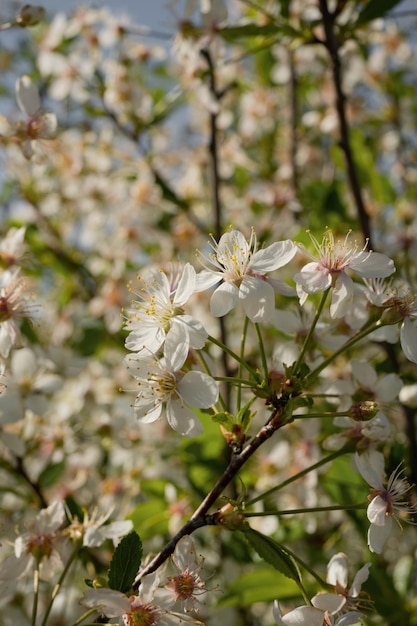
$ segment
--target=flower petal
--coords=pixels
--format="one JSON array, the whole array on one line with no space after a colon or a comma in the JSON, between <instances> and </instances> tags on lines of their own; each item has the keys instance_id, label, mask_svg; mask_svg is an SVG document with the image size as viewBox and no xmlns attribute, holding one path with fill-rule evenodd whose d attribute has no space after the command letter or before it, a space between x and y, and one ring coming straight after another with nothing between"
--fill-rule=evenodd
<instances>
[{"instance_id":1,"label":"flower petal","mask_svg":"<svg viewBox=\"0 0 417 626\"><path fill-rule=\"evenodd\" d=\"M343 272L337 278L333 291L332 289L332 297L330 309L330 314L332 318L338 319L342 317L351 310L353 298L353 292L354 288L352 279Z\"/></svg>"},{"instance_id":2,"label":"flower petal","mask_svg":"<svg viewBox=\"0 0 417 626\"><path fill-rule=\"evenodd\" d=\"M333 586L340 585L345 589L347 588L348 576L348 563L347 556L341 552L334 555L330 560L327 567L327 582Z\"/></svg>"},{"instance_id":3,"label":"flower petal","mask_svg":"<svg viewBox=\"0 0 417 626\"><path fill-rule=\"evenodd\" d=\"M333 614L339 611L343 607L346 602L346 598L340 595L333 593L319 593L313 597L311 601L314 607L319 609L324 612L327 611L331 614Z\"/></svg>"},{"instance_id":4,"label":"flower petal","mask_svg":"<svg viewBox=\"0 0 417 626\"><path fill-rule=\"evenodd\" d=\"M185 265L180 279L174 296L173 303L176 306L181 306L186 303L194 291L196 280L196 273L194 268L189 262Z\"/></svg>"},{"instance_id":5,"label":"flower petal","mask_svg":"<svg viewBox=\"0 0 417 626\"><path fill-rule=\"evenodd\" d=\"M40 101L38 89L27 74L17 79L16 84L16 97L20 110L29 117L34 116L40 108Z\"/></svg>"},{"instance_id":6,"label":"flower petal","mask_svg":"<svg viewBox=\"0 0 417 626\"><path fill-rule=\"evenodd\" d=\"M248 318L254 323L267 322L272 318L275 308L275 296L273 288L267 282L251 276L245 276L241 284L239 292L239 297L242 302L244 310Z\"/></svg>"},{"instance_id":7,"label":"flower petal","mask_svg":"<svg viewBox=\"0 0 417 626\"><path fill-rule=\"evenodd\" d=\"M367 515L368 519L371 523L376 525L381 526L385 525L387 517L387 511L388 503L381 496L377 495L371 501L367 508Z\"/></svg>"},{"instance_id":8,"label":"flower petal","mask_svg":"<svg viewBox=\"0 0 417 626\"><path fill-rule=\"evenodd\" d=\"M413 363L417 363L417 329L408 317L404 319L404 320L401 326L400 335L400 340L402 349L407 359Z\"/></svg>"},{"instance_id":9,"label":"flower petal","mask_svg":"<svg viewBox=\"0 0 417 626\"><path fill-rule=\"evenodd\" d=\"M166 411L166 416L169 424L175 431L184 436L193 437L202 434L203 428L196 415L194 412L183 404L180 399L171 399L167 402Z\"/></svg>"},{"instance_id":10,"label":"flower petal","mask_svg":"<svg viewBox=\"0 0 417 626\"><path fill-rule=\"evenodd\" d=\"M331 286L332 280L331 276L328 270L322 268L320 264L316 262L310 262L305 265L300 272L297 273L294 277L295 282L302 287L303 291L309 294L317 293L325 290Z\"/></svg>"},{"instance_id":11,"label":"flower petal","mask_svg":"<svg viewBox=\"0 0 417 626\"><path fill-rule=\"evenodd\" d=\"M265 248L258 251L254 254L250 265L252 270L263 273L277 269L287 264L295 255L297 251L297 248L291 240L286 240L284 241L276 242Z\"/></svg>"},{"instance_id":12,"label":"flower petal","mask_svg":"<svg viewBox=\"0 0 417 626\"><path fill-rule=\"evenodd\" d=\"M368 579L369 575L369 569L372 563L367 563L357 572L355 576L352 584L349 591L349 595L353 598L358 597L361 590L362 584Z\"/></svg>"},{"instance_id":13,"label":"flower petal","mask_svg":"<svg viewBox=\"0 0 417 626\"><path fill-rule=\"evenodd\" d=\"M211 314L215 317L221 317L225 315L237 304L239 296L239 291L235 284L229 283L222 283L211 296L210 304Z\"/></svg>"},{"instance_id":14,"label":"flower petal","mask_svg":"<svg viewBox=\"0 0 417 626\"><path fill-rule=\"evenodd\" d=\"M350 268L361 276L368 278L383 278L392 274L395 270L394 262L387 255L379 253L363 251L357 255L350 261L349 266Z\"/></svg>"},{"instance_id":15,"label":"flower petal","mask_svg":"<svg viewBox=\"0 0 417 626\"><path fill-rule=\"evenodd\" d=\"M185 403L192 407L203 408L208 408L217 402L219 392L218 383L210 376L204 373L196 371L191 371L186 373L178 385L178 390Z\"/></svg>"},{"instance_id":16,"label":"flower petal","mask_svg":"<svg viewBox=\"0 0 417 626\"><path fill-rule=\"evenodd\" d=\"M368 530L368 545L371 551L377 554L381 554L383 546L390 535L392 530L392 526L393 522L392 517L386 517L386 522L384 526L378 526L374 524L371 524Z\"/></svg>"}]
</instances>

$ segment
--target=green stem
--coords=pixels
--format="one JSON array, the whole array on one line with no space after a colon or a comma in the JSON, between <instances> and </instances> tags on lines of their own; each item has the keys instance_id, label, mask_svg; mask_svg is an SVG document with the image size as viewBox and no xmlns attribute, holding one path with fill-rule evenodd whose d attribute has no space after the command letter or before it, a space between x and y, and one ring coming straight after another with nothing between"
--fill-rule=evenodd
<instances>
[{"instance_id":1,"label":"green stem","mask_svg":"<svg viewBox=\"0 0 417 626\"><path fill-rule=\"evenodd\" d=\"M34 576L34 593L32 609L32 616L31 625L34 626L36 625L37 612L38 608L39 592L39 577L40 563L40 559L36 559L35 563Z\"/></svg>"},{"instance_id":2,"label":"green stem","mask_svg":"<svg viewBox=\"0 0 417 626\"><path fill-rule=\"evenodd\" d=\"M314 382L323 369L324 369L341 354L342 354L348 350L359 341L383 325L379 319L378 321L367 324L350 339L324 361L307 376L304 382L304 387L307 388Z\"/></svg>"},{"instance_id":3,"label":"green stem","mask_svg":"<svg viewBox=\"0 0 417 626\"><path fill-rule=\"evenodd\" d=\"M243 362L244 360L247 334L249 322L249 319L245 315L244 324L241 340L240 353L240 358ZM239 410L241 406L241 393L242 391L239 385L237 393L237 410ZM243 367L241 363L239 363L239 369L238 374L240 380L243 374Z\"/></svg>"},{"instance_id":4,"label":"green stem","mask_svg":"<svg viewBox=\"0 0 417 626\"><path fill-rule=\"evenodd\" d=\"M294 515L306 513L311 513L331 511L348 510L353 510L364 509L368 507L368 503L359 503L361 504L342 505L326 506L322 507L306 508L295 509L285 510L267 510L260 512L244 513L245 518L248 517L261 517L271 515L281 516L290 515Z\"/></svg>"},{"instance_id":5,"label":"green stem","mask_svg":"<svg viewBox=\"0 0 417 626\"><path fill-rule=\"evenodd\" d=\"M259 324L256 323L254 324L258 340L258 342L260 350L262 365L264 372L264 377L265 381L268 381L268 368L267 361L262 335L260 329Z\"/></svg>"},{"instance_id":6,"label":"green stem","mask_svg":"<svg viewBox=\"0 0 417 626\"><path fill-rule=\"evenodd\" d=\"M54 588L52 593L50 602L46 610L44 617L42 621L41 626L46 626L48 618L52 609L53 603L59 592L62 586L64 580L68 572L70 567L74 561L80 550L80 546L77 546L72 553L69 558L65 566L57 583Z\"/></svg>"},{"instance_id":7,"label":"green stem","mask_svg":"<svg viewBox=\"0 0 417 626\"><path fill-rule=\"evenodd\" d=\"M309 346L312 337L322 312L325 303L330 290L330 286L322 295L322 297L316 312L316 314L305 339L300 353L298 358L295 364L292 369L293 375L296 376L300 367L302 363L306 352Z\"/></svg>"},{"instance_id":8,"label":"green stem","mask_svg":"<svg viewBox=\"0 0 417 626\"><path fill-rule=\"evenodd\" d=\"M307 413L292 415L292 421L299 419L322 418L331 418L339 416L349 416L349 408L347 411L337 412L327 412L311 413Z\"/></svg>"},{"instance_id":9,"label":"green stem","mask_svg":"<svg viewBox=\"0 0 417 626\"><path fill-rule=\"evenodd\" d=\"M244 359L239 356L225 344L213 337L213 336L209 335L207 339L220 348L230 356L244 368L248 371L255 381L258 381L259 377L256 371L248 365Z\"/></svg>"},{"instance_id":10,"label":"green stem","mask_svg":"<svg viewBox=\"0 0 417 626\"><path fill-rule=\"evenodd\" d=\"M94 608L92 609L91 609L85 613L79 618L74 622L72 626L78 626L88 617L96 613L98 611ZM84 626L91 626L88 624ZM97 622L94 623L97 624Z\"/></svg>"},{"instance_id":11,"label":"green stem","mask_svg":"<svg viewBox=\"0 0 417 626\"><path fill-rule=\"evenodd\" d=\"M350 452L350 450L346 450L342 449L322 458L321 460L290 477L286 480L253 499L247 502L246 503L246 507L250 506L281 489L318 468L328 463L341 456Z\"/></svg>"}]
</instances>

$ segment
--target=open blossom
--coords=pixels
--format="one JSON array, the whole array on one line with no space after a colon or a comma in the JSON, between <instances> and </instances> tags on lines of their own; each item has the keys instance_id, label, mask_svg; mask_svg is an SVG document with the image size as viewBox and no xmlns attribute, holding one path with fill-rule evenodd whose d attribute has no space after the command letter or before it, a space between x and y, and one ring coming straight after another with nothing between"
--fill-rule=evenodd
<instances>
[{"instance_id":1,"label":"open blossom","mask_svg":"<svg viewBox=\"0 0 417 626\"><path fill-rule=\"evenodd\" d=\"M190 348L200 349L204 346L208 335L201 323L188 315L184 314L183 307L195 289L196 275L193 267L188 263L181 269L173 267L169 277L165 272L158 270L151 270L148 275L139 279L138 289L133 292L135 298L131 301L131 306L125 313L127 319L125 326L130 332L125 344L128 349L146 356L157 353L163 344L165 358L175 369L179 369L185 362Z\"/></svg>"},{"instance_id":2,"label":"open blossom","mask_svg":"<svg viewBox=\"0 0 417 626\"><path fill-rule=\"evenodd\" d=\"M28 291L28 286L26 281L20 274L18 269L14 270L7 270L0 274L0 356L7 358L9 354L11 347L17 343L19 336L19 331L15 321L16 319L27 318L31 316L35 311L34 305L29 302L32 296Z\"/></svg>"},{"instance_id":3,"label":"open blossom","mask_svg":"<svg viewBox=\"0 0 417 626\"><path fill-rule=\"evenodd\" d=\"M209 408L217 402L219 391L217 382L207 374L197 371L189 371L184 374L169 366L163 359L158 360L153 357L142 357L136 354L130 354L125 357L125 362L131 375L137 380L138 392L134 405L135 416L143 423L150 423L158 419L162 412L163 406L167 407L165 413L169 424L175 430L185 436L195 436L202 433L203 429L194 412L190 407L201 408Z\"/></svg>"},{"instance_id":4,"label":"open blossom","mask_svg":"<svg viewBox=\"0 0 417 626\"><path fill-rule=\"evenodd\" d=\"M206 592L205 583L200 577L200 573L204 563L204 558L198 559L193 541L187 534L177 544L172 559L173 563L178 571L177 575L169 577L165 587L172 594L175 601L181 603L182 607L185 612L197 610L196 604L199 602L198 597Z\"/></svg>"},{"instance_id":5,"label":"open blossom","mask_svg":"<svg viewBox=\"0 0 417 626\"><path fill-rule=\"evenodd\" d=\"M221 317L225 315L240 301L247 316L253 323L268 322L271 318L275 308L275 290L288 295L291 292L289 287L280 281L269 278L266 273L282 267L288 263L294 256L297 250L293 242L289 240L274 243L265 248L258 250L256 236L253 230L248 242L242 233L236 229L223 234L218 244L214 240L208 243L213 251L209 255L197 254L205 269L197 275L196 291L202 291L221 283L215 290L211 297L210 305L212 316Z\"/></svg>"},{"instance_id":6,"label":"open blossom","mask_svg":"<svg viewBox=\"0 0 417 626\"><path fill-rule=\"evenodd\" d=\"M296 281L301 304L305 301L308 295L325 291L329 288L332 288L330 312L332 318L340 318L350 311L354 293L354 282L347 272L351 271L362 277L372 278L387 277L395 271L394 262L384 254L367 251L365 246L361 249L357 242L349 243L349 232L343 241L335 241L332 231L328 230L325 234L321 244L310 234L318 256L310 255L313 260L305 265L294 277Z\"/></svg>"},{"instance_id":7,"label":"open blossom","mask_svg":"<svg viewBox=\"0 0 417 626\"><path fill-rule=\"evenodd\" d=\"M369 497L370 503L367 509L367 518L371 522L368 534L368 545L371 551L380 554L385 543L392 532L393 520L402 521L410 521L409 516L417 513L417 506L410 503L406 500L411 488L404 475L404 471L400 466L395 469L386 481L384 467L384 458L381 452L371 449L361 455L355 453L355 463L359 472L372 489Z\"/></svg>"},{"instance_id":8,"label":"open blossom","mask_svg":"<svg viewBox=\"0 0 417 626\"><path fill-rule=\"evenodd\" d=\"M64 505L59 501L54 501L53 503L39 512L31 530L16 538L14 545L15 554L7 558L0 566L0 580L6 580L17 579L25 575L38 561L41 565L40 574L42 578L50 578L55 572L63 567L61 559L55 547L59 535L59 531L63 525L66 519Z\"/></svg>"},{"instance_id":9,"label":"open blossom","mask_svg":"<svg viewBox=\"0 0 417 626\"><path fill-rule=\"evenodd\" d=\"M387 316L392 318L390 325L384 326L376 332L380 333L380 339L389 341L389 338L385 336L386 331L390 331L392 324L400 324L400 341L403 352L407 359L414 363L417 363L417 328L413 322L417 317L417 300L415 296L407 285L387 283L375 280L376 281L366 281L366 289L365 293L369 301L375 306L379 307L387 312Z\"/></svg>"},{"instance_id":10,"label":"open blossom","mask_svg":"<svg viewBox=\"0 0 417 626\"><path fill-rule=\"evenodd\" d=\"M154 573L143 577L137 595L127 596L119 591L107 588L87 589L80 603L89 608L96 608L109 618L119 617L118 626L175 626L185 622L200 623L187 615L176 613L170 610L174 602L172 596L158 586L160 580L158 574Z\"/></svg>"},{"instance_id":11,"label":"open blossom","mask_svg":"<svg viewBox=\"0 0 417 626\"><path fill-rule=\"evenodd\" d=\"M350 614L349 619L358 618L360 614L356 611L362 604L366 604L366 600L364 600L360 597L362 584L368 579L369 573L370 563L365 564L355 575L352 584L348 588L348 560L346 555L340 552L334 555L330 560L327 567L327 582L334 587L334 594L346 599L341 611L346 617ZM319 594L312 599L313 606L319 607L320 603L324 603L328 594Z\"/></svg>"},{"instance_id":12,"label":"open blossom","mask_svg":"<svg viewBox=\"0 0 417 626\"><path fill-rule=\"evenodd\" d=\"M319 594L312 599L313 606L301 606L294 609L283 615L277 601L274 602L273 613L277 626L350 626L360 623L361 615L355 611L351 611L337 617L334 616L341 610L345 603L343 598L334 594ZM324 596L319 600L320 595Z\"/></svg>"},{"instance_id":13,"label":"open blossom","mask_svg":"<svg viewBox=\"0 0 417 626\"><path fill-rule=\"evenodd\" d=\"M98 547L102 545L106 539L111 539L116 546L120 539L131 531L134 523L130 520L123 520L112 522L108 524L106 523L112 513L111 507L106 513L99 516L95 510L90 517L86 511L82 522L76 517L72 519L70 524L66 529L66 533L75 540L82 540L83 546L90 547Z\"/></svg>"}]
</instances>

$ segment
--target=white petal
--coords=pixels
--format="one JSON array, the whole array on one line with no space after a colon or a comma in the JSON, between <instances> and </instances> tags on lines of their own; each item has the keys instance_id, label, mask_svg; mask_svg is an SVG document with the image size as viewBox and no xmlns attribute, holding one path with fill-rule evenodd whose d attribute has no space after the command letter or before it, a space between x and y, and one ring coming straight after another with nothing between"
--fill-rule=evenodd
<instances>
[{"instance_id":1,"label":"white petal","mask_svg":"<svg viewBox=\"0 0 417 626\"><path fill-rule=\"evenodd\" d=\"M320 593L313 597L311 601L314 607L319 609L324 612L327 611L331 614L333 614L340 610L344 605L346 601L345 597L332 593Z\"/></svg>"},{"instance_id":2,"label":"white petal","mask_svg":"<svg viewBox=\"0 0 417 626\"><path fill-rule=\"evenodd\" d=\"M40 100L37 86L33 83L29 76L25 75L16 80L16 97L19 107L23 113L30 117L36 114L40 107Z\"/></svg>"},{"instance_id":3,"label":"white petal","mask_svg":"<svg viewBox=\"0 0 417 626\"><path fill-rule=\"evenodd\" d=\"M374 389L377 383L377 375L374 369L371 364L367 361L356 359L352 359L351 364L352 373L354 377L362 387Z\"/></svg>"},{"instance_id":4,"label":"white petal","mask_svg":"<svg viewBox=\"0 0 417 626\"><path fill-rule=\"evenodd\" d=\"M215 317L221 317L225 315L237 304L239 296L239 291L235 284L229 283L222 283L211 296L210 304L211 314Z\"/></svg>"},{"instance_id":5,"label":"white petal","mask_svg":"<svg viewBox=\"0 0 417 626\"><path fill-rule=\"evenodd\" d=\"M297 251L297 248L291 240L276 242L267 247L256 252L253 256L251 264L251 269L262 273L275 270L287 264L295 255Z\"/></svg>"},{"instance_id":6,"label":"white petal","mask_svg":"<svg viewBox=\"0 0 417 626\"><path fill-rule=\"evenodd\" d=\"M335 626L352 626L355 624L362 624L361 618L364 616L360 613L355 611L351 611L347 613L338 618L338 619Z\"/></svg>"},{"instance_id":7,"label":"white petal","mask_svg":"<svg viewBox=\"0 0 417 626\"><path fill-rule=\"evenodd\" d=\"M84 593L84 595L80 602L84 606L91 608L99 608L109 617L119 617L128 612L129 608L129 601L127 597L119 591L106 588L91 589L89 588Z\"/></svg>"},{"instance_id":8,"label":"white petal","mask_svg":"<svg viewBox=\"0 0 417 626\"><path fill-rule=\"evenodd\" d=\"M348 574L348 563L347 556L343 553L336 553L330 560L327 567L327 582L334 586L338 583L340 585L345 589L347 588Z\"/></svg>"},{"instance_id":9,"label":"white petal","mask_svg":"<svg viewBox=\"0 0 417 626\"><path fill-rule=\"evenodd\" d=\"M395 266L393 261L389 257L384 254L372 252L362 252L355 257L349 264L349 267L361 276L369 278L387 277L395 271Z\"/></svg>"},{"instance_id":10,"label":"white petal","mask_svg":"<svg viewBox=\"0 0 417 626\"><path fill-rule=\"evenodd\" d=\"M383 546L391 533L392 527L392 517L387 517L386 522L384 526L379 526L371 524L368 530L368 545L371 551L377 554L381 554Z\"/></svg>"},{"instance_id":11,"label":"white petal","mask_svg":"<svg viewBox=\"0 0 417 626\"><path fill-rule=\"evenodd\" d=\"M209 289L218 283L223 279L223 272L214 272L203 270L196 275L194 292L200 292Z\"/></svg>"},{"instance_id":12,"label":"white petal","mask_svg":"<svg viewBox=\"0 0 417 626\"><path fill-rule=\"evenodd\" d=\"M315 262L310 262L303 267L301 271L294 276L295 282L302 287L303 290L308 294L318 293L319 292L324 291L331 286L332 280L330 273L326 270L323 270L319 263Z\"/></svg>"},{"instance_id":13,"label":"white petal","mask_svg":"<svg viewBox=\"0 0 417 626\"><path fill-rule=\"evenodd\" d=\"M354 289L353 282L351 278L342 272L337 279L333 290L332 291L332 297L330 309L330 314L332 318L338 319L342 317L351 310L352 306Z\"/></svg>"},{"instance_id":14,"label":"white petal","mask_svg":"<svg viewBox=\"0 0 417 626\"><path fill-rule=\"evenodd\" d=\"M167 402L166 415L168 422L175 431L184 436L191 437L200 435L203 431L203 428L196 415L192 410L187 407L179 400L172 399Z\"/></svg>"},{"instance_id":15,"label":"white petal","mask_svg":"<svg viewBox=\"0 0 417 626\"><path fill-rule=\"evenodd\" d=\"M175 317L173 321L183 324L186 326L189 337L189 343L191 347L195 349L199 349L203 348L207 340L208 334L201 322L195 319L189 315L182 315Z\"/></svg>"},{"instance_id":16,"label":"white petal","mask_svg":"<svg viewBox=\"0 0 417 626\"><path fill-rule=\"evenodd\" d=\"M402 388L403 384L400 378L397 374L392 373L384 376L379 380L375 387L376 395L379 401L386 402L390 402L397 398Z\"/></svg>"},{"instance_id":17,"label":"white petal","mask_svg":"<svg viewBox=\"0 0 417 626\"><path fill-rule=\"evenodd\" d=\"M349 594L352 598L356 598L359 594L361 590L362 584L368 579L369 575L369 569L372 563L367 563L357 572L354 578L353 582L349 591Z\"/></svg>"},{"instance_id":18,"label":"white petal","mask_svg":"<svg viewBox=\"0 0 417 626\"><path fill-rule=\"evenodd\" d=\"M162 409L162 402L154 406L154 401L143 403L139 400L136 400L134 407L134 412L135 416L140 422L145 423L151 423L157 420L160 416Z\"/></svg>"},{"instance_id":19,"label":"white petal","mask_svg":"<svg viewBox=\"0 0 417 626\"><path fill-rule=\"evenodd\" d=\"M192 407L203 408L208 408L217 402L219 392L218 383L210 376L204 373L196 371L190 371L185 374L178 386L178 390L185 403Z\"/></svg>"},{"instance_id":20,"label":"white petal","mask_svg":"<svg viewBox=\"0 0 417 626\"><path fill-rule=\"evenodd\" d=\"M357 469L366 482L372 487L378 489L383 489L384 467L384 457L379 451L369 450L361 454L355 453L354 459Z\"/></svg>"},{"instance_id":21,"label":"white petal","mask_svg":"<svg viewBox=\"0 0 417 626\"><path fill-rule=\"evenodd\" d=\"M385 525L387 518L387 508L388 504L381 496L377 495L371 501L367 508L367 516L370 522L378 526L382 526Z\"/></svg>"},{"instance_id":22,"label":"white petal","mask_svg":"<svg viewBox=\"0 0 417 626\"><path fill-rule=\"evenodd\" d=\"M410 361L417 364L417 330L409 318L407 316L403 322L401 326L400 337L401 346L405 356Z\"/></svg>"},{"instance_id":23,"label":"white petal","mask_svg":"<svg viewBox=\"0 0 417 626\"><path fill-rule=\"evenodd\" d=\"M294 609L282 617L282 624L285 626L323 626L324 615L322 611L313 607L302 606Z\"/></svg>"},{"instance_id":24,"label":"white petal","mask_svg":"<svg viewBox=\"0 0 417 626\"><path fill-rule=\"evenodd\" d=\"M188 331L185 325L181 323L178 319L174 318L172 321L171 327L166 337L164 348L164 355L168 369L175 371L179 370L187 359L189 348L189 342Z\"/></svg>"},{"instance_id":25,"label":"white petal","mask_svg":"<svg viewBox=\"0 0 417 626\"><path fill-rule=\"evenodd\" d=\"M128 534L133 528L133 522L130 520L119 520L105 525L101 527L101 532L104 537L109 539L116 540Z\"/></svg>"},{"instance_id":26,"label":"white petal","mask_svg":"<svg viewBox=\"0 0 417 626\"><path fill-rule=\"evenodd\" d=\"M162 329L158 328L156 324L144 324L141 328L138 322L138 327L131 331L125 341L125 347L132 352L139 352L146 348L147 354L151 353L156 354L165 340L165 333Z\"/></svg>"},{"instance_id":27,"label":"white petal","mask_svg":"<svg viewBox=\"0 0 417 626\"><path fill-rule=\"evenodd\" d=\"M251 276L245 276L241 284L239 292L239 297L242 301L244 310L248 318L254 323L267 322L271 319L275 309L275 296L273 288L267 282Z\"/></svg>"},{"instance_id":28,"label":"white petal","mask_svg":"<svg viewBox=\"0 0 417 626\"><path fill-rule=\"evenodd\" d=\"M184 267L179 283L174 296L173 303L176 306L181 306L186 303L194 291L195 287L196 279L196 274L195 270L191 264L187 263Z\"/></svg>"}]
</instances>

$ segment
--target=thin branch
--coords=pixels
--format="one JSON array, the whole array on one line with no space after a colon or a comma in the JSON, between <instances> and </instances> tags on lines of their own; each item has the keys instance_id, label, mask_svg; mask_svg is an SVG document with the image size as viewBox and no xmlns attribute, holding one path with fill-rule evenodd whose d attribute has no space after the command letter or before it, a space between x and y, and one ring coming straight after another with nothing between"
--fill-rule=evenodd
<instances>
[{"instance_id":1,"label":"thin branch","mask_svg":"<svg viewBox=\"0 0 417 626\"><path fill-rule=\"evenodd\" d=\"M178 542L183 536L190 534L200 527L211 525L216 525L220 522L218 512L213 514L207 514L210 508L222 494L227 486L232 482L241 468L253 455L260 446L266 441L280 428L285 424L281 421L288 399L279 408L275 408L267 422L259 431L249 444L238 454L232 455L228 466L217 482L207 495L190 519L170 541L166 545L162 550L144 569L138 576L134 584L135 590L139 587L141 579L146 575L156 571L169 557L173 553Z\"/></svg>"},{"instance_id":2,"label":"thin branch","mask_svg":"<svg viewBox=\"0 0 417 626\"><path fill-rule=\"evenodd\" d=\"M339 43L335 34L335 15L329 11L327 0L319 0L319 5L323 20L323 24L325 35L325 39L323 43L328 52L331 61L333 81L336 95L336 100L335 104L339 123L340 141L340 146L344 155L349 183L356 208L358 218L364 238L372 249L372 242L369 216L366 210L350 140L350 131L347 118L346 105L346 97L343 90L342 81L342 69L339 51Z\"/></svg>"}]
</instances>

